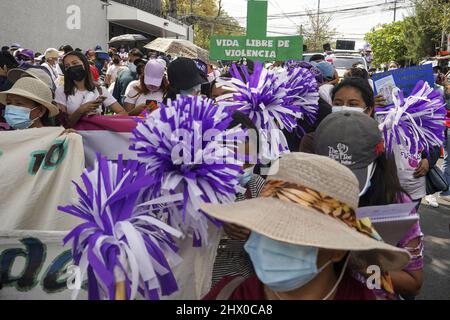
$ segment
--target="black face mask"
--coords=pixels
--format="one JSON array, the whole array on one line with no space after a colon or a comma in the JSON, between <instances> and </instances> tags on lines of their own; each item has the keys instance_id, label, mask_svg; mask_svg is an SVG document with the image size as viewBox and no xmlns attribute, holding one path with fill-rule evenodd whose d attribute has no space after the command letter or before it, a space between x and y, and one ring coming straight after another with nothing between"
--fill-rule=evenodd
<instances>
[{"instance_id":1,"label":"black face mask","mask_svg":"<svg viewBox=\"0 0 450 320\"><path fill-rule=\"evenodd\" d=\"M82 65L77 65L79 66L74 66L69 68L66 70L66 74L69 80L77 81L81 81L86 78L87 73L86 72L86 71Z\"/></svg>"}]
</instances>

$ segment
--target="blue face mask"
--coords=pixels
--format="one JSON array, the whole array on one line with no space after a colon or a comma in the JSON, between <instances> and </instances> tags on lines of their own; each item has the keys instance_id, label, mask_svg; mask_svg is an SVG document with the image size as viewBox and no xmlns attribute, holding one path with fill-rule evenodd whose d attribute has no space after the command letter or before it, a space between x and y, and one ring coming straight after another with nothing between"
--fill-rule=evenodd
<instances>
[{"instance_id":1,"label":"blue face mask","mask_svg":"<svg viewBox=\"0 0 450 320\"><path fill-rule=\"evenodd\" d=\"M312 280L329 265L333 262L328 262L318 270L317 263L318 248L291 244L276 241L256 233L252 232L244 247L247 253L249 254L259 280L276 292L288 292L303 287Z\"/></svg>"},{"instance_id":2,"label":"blue face mask","mask_svg":"<svg viewBox=\"0 0 450 320\"><path fill-rule=\"evenodd\" d=\"M37 108L32 109L11 105L7 105L5 109L5 113L4 117L7 122L12 128L17 129L26 129L30 127L38 118L34 119L35 120L30 120L30 113Z\"/></svg>"},{"instance_id":3,"label":"blue face mask","mask_svg":"<svg viewBox=\"0 0 450 320\"><path fill-rule=\"evenodd\" d=\"M244 187L248 184L253 176L254 166L243 170L245 172L237 177L241 186Z\"/></svg>"}]
</instances>

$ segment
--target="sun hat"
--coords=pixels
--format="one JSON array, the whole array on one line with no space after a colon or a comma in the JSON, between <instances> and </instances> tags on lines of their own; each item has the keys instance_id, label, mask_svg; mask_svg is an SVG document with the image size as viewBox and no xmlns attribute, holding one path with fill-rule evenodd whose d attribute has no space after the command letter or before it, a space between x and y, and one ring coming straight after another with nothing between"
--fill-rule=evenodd
<instances>
[{"instance_id":1,"label":"sun hat","mask_svg":"<svg viewBox=\"0 0 450 320\"><path fill-rule=\"evenodd\" d=\"M316 154L330 157L349 168L356 176L359 182L361 192L367 184L373 169L371 166L384 150L384 141L377 122L366 114L357 112L337 112L328 116L321 122L314 135L314 150Z\"/></svg>"},{"instance_id":2,"label":"sun hat","mask_svg":"<svg viewBox=\"0 0 450 320\"><path fill-rule=\"evenodd\" d=\"M6 98L8 94L12 94L27 98L36 102L45 107L49 110L49 117L53 117L59 113L58 107L52 104L53 96L50 88L41 81L37 79L29 77L25 77L17 80L11 89L7 91L0 92L0 103L6 105Z\"/></svg>"},{"instance_id":3,"label":"sun hat","mask_svg":"<svg viewBox=\"0 0 450 320\"><path fill-rule=\"evenodd\" d=\"M349 169L328 157L302 153L293 153L285 156L279 161L279 169L277 174L270 176L260 198L224 205L202 204L201 209L209 215L223 221L243 226L257 233L281 242L327 249L349 251L358 255L358 260L363 261L370 265L378 265L384 271L399 270L411 260L408 252L372 238L369 231L364 229L356 219L355 211L359 201L359 188L357 179Z\"/></svg>"},{"instance_id":4,"label":"sun hat","mask_svg":"<svg viewBox=\"0 0 450 320\"><path fill-rule=\"evenodd\" d=\"M46 59L55 58L59 58L60 54L60 53L57 49L53 48L48 48L45 52L44 54Z\"/></svg>"},{"instance_id":5,"label":"sun hat","mask_svg":"<svg viewBox=\"0 0 450 320\"><path fill-rule=\"evenodd\" d=\"M165 73L165 69L164 65L160 62L156 60L151 60L145 65L144 76L144 81L145 85L151 85L153 86L160 87Z\"/></svg>"},{"instance_id":6,"label":"sun hat","mask_svg":"<svg viewBox=\"0 0 450 320\"><path fill-rule=\"evenodd\" d=\"M26 69L18 68L12 69L8 72L7 77L10 82L14 84L18 80L23 77L31 77L40 80L52 90L54 89L54 84L52 79L50 75L47 70L43 67L32 66Z\"/></svg>"}]
</instances>

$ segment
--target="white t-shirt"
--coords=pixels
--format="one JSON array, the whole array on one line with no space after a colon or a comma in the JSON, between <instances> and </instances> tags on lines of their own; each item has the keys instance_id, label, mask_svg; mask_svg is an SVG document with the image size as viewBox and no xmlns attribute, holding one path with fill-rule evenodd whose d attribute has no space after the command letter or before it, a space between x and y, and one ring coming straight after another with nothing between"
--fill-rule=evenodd
<instances>
[{"instance_id":1,"label":"white t-shirt","mask_svg":"<svg viewBox=\"0 0 450 320\"><path fill-rule=\"evenodd\" d=\"M319 87L319 96L326 102L330 105L333 105L332 96L332 92L334 88L334 86L330 84L325 84Z\"/></svg>"},{"instance_id":2,"label":"white t-shirt","mask_svg":"<svg viewBox=\"0 0 450 320\"><path fill-rule=\"evenodd\" d=\"M58 74L57 69L51 66L46 62L41 65L46 68L49 72L54 83L56 83L56 82L58 78Z\"/></svg>"},{"instance_id":3,"label":"white t-shirt","mask_svg":"<svg viewBox=\"0 0 450 320\"><path fill-rule=\"evenodd\" d=\"M116 65L112 64L114 65L109 66L106 74L111 77L110 79L110 83L114 83L116 80L118 75L121 70L124 70L125 66L120 65Z\"/></svg>"},{"instance_id":4,"label":"white t-shirt","mask_svg":"<svg viewBox=\"0 0 450 320\"><path fill-rule=\"evenodd\" d=\"M410 195L413 200L417 200L423 198L426 194L426 177L416 178L413 175L421 160L421 154L419 153L415 155L412 154L402 146L397 145L394 141L393 149L397 167L397 172L400 182L401 187Z\"/></svg>"},{"instance_id":5,"label":"white t-shirt","mask_svg":"<svg viewBox=\"0 0 450 320\"><path fill-rule=\"evenodd\" d=\"M158 102L156 103L161 103L163 100L164 93L160 90L155 92L151 92L147 94L139 94L135 87L140 85L140 81L138 80L130 82L130 83L127 88L125 94L125 98L124 102L127 103L137 106L144 104L149 100L152 100Z\"/></svg>"},{"instance_id":6,"label":"white t-shirt","mask_svg":"<svg viewBox=\"0 0 450 320\"><path fill-rule=\"evenodd\" d=\"M55 93L55 102L65 106L69 115L73 114L82 105L88 102L94 101L100 96L106 97L106 99L103 103L103 107L107 108L117 102L117 101L112 95L105 87L101 87L102 91L101 95L97 89L93 91L80 91L75 88L75 94L67 97L64 91L64 87L58 87ZM101 114L101 107L97 111L98 114Z\"/></svg>"}]
</instances>

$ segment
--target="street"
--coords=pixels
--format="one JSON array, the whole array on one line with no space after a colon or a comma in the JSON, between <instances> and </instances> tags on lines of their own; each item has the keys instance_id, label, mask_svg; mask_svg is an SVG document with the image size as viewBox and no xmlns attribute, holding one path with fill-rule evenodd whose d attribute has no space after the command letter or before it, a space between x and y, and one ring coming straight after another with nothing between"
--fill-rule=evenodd
<instances>
[{"instance_id":1,"label":"street","mask_svg":"<svg viewBox=\"0 0 450 320\"><path fill-rule=\"evenodd\" d=\"M450 203L442 201L437 198L440 203L440 207L436 209L424 204L420 208L422 233L423 232L425 236L425 258L424 281L421 294L416 298L420 300L446 300L450 299L450 232L449 228L450 220Z\"/></svg>"}]
</instances>

